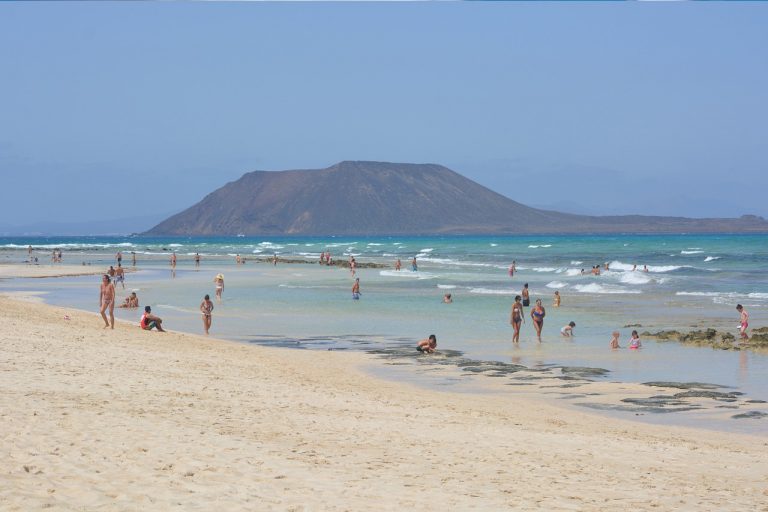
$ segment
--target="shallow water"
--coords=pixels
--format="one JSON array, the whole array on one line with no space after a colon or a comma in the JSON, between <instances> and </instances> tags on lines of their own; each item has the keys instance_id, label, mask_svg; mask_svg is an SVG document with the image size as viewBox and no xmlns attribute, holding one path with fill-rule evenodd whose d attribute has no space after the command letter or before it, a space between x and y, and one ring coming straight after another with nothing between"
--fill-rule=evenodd
<instances>
[{"instance_id":1,"label":"shallow water","mask_svg":"<svg viewBox=\"0 0 768 512\"><path fill-rule=\"evenodd\" d=\"M122 249L126 266L130 266L130 250L137 251L139 272L127 275L125 292L118 287L119 298L136 288L143 305L149 304L171 329L202 332L198 307L204 293L213 296L213 275L225 273L224 301L216 304L212 334L240 341L318 349L369 349L396 343L410 345L434 332L441 350L455 350L471 360L496 361L534 368L550 365L606 368L611 381L638 382L665 380L713 382L738 390L755 399L768 399L768 356L764 353L718 350L645 340L641 351L607 349L611 331L619 329L624 346L631 330L623 325L641 324L638 330L713 328L734 333L739 318L733 306L739 301L750 311L752 327L768 325L768 236L693 236L474 237L284 238L173 239L101 238L63 239L0 239L0 263L25 260L27 244L33 244L41 261L53 247L63 247L65 263L87 262L102 267L114 264L114 251ZM47 302L91 310L96 309L98 277L80 277L43 280L14 280L0 284L0 289L48 289ZM536 342L529 317L518 347L511 344L510 305L525 281L530 285L532 299L543 298L547 311L542 344ZM352 253L358 261L386 264L391 268L358 269L363 297L358 302L351 299L352 276L348 269L316 265L320 250L330 250L335 259L346 259ZM252 258L275 253L285 258L306 258L307 264L257 264ZM579 270L609 261L611 269L599 276L582 275ZM570 321L576 321L576 338L562 339L558 329ZM179 253L179 264L174 277L166 261L173 249ZM138 322L139 312L119 310L116 316ZM562 294L562 308L550 307L555 288ZM199 251L203 257L201 269L195 269L191 255ZM249 255L246 265L235 265L233 254ZM514 259L519 273L510 278L507 268ZM443 293L453 293L454 304L442 304ZM390 266L398 256L404 268L399 273ZM417 256L419 272L410 271L410 259ZM633 264L648 266L649 272L632 271Z\"/></svg>"}]
</instances>

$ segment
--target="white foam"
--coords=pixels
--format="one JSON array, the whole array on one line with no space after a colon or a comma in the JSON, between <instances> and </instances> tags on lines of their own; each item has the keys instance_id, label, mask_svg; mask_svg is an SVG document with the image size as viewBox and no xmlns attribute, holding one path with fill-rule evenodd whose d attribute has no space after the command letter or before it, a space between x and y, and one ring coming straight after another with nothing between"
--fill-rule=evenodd
<instances>
[{"instance_id":1,"label":"white foam","mask_svg":"<svg viewBox=\"0 0 768 512\"><path fill-rule=\"evenodd\" d=\"M649 272L658 273L663 273L685 268L694 268L689 265L659 265L661 266L648 265L647 267ZM633 266L619 261L614 261L610 263L610 268L613 270L633 271ZM643 265L639 264L635 270L642 272L643 270Z\"/></svg>"},{"instance_id":2,"label":"white foam","mask_svg":"<svg viewBox=\"0 0 768 512\"><path fill-rule=\"evenodd\" d=\"M581 274L581 270L579 269L568 269L565 271L565 275L568 276L576 276Z\"/></svg>"},{"instance_id":3,"label":"white foam","mask_svg":"<svg viewBox=\"0 0 768 512\"><path fill-rule=\"evenodd\" d=\"M653 280L644 273L628 272L623 272L618 280L622 283L629 284L645 284L649 283Z\"/></svg>"},{"instance_id":4,"label":"white foam","mask_svg":"<svg viewBox=\"0 0 768 512\"><path fill-rule=\"evenodd\" d=\"M752 292L754 293L750 293L747 295L749 298L760 299L768 299L768 293L764 293Z\"/></svg>"},{"instance_id":5,"label":"white foam","mask_svg":"<svg viewBox=\"0 0 768 512\"><path fill-rule=\"evenodd\" d=\"M548 248L553 246L550 244L544 244L542 245L529 245L528 248L534 248L532 249L539 248Z\"/></svg>"},{"instance_id":6,"label":"white foam","mask_svg":"<svg viewBox=\"0 0 768 512\"><path fill-rule=\"evenodd\" d=\"M575 261L575 260L570 262L571 265L582 265L583 263L583 261Z\"/></svg>"},{"instance_id":7,"label":"white foam","mask_svg":"<svg viewBox=\"0 0 768 512\"><path fill-rule=\"evenodd\" d=\"M496 247L499 245L495 243L490 243L490 246L492 247Z\"/></svg>"},{"instance_id":8,"label":"white foam","mask_svg":"<svg viewBox=\"0 0 768 512\"><path fill-rule=\"evenodd\" d=\"M559 281L552 281L545 286L549 288L558 289L563 288L567 286L567 284Z\"/></svg>"},{"instance_id":9,"label":"white foam","mask_svg":"<svg viewBox=\"0 0 768 512\"><path fill-rule=\"evenodd\" d=\"M396 277L418 279L432 279L437 277L437 275L425 272L419 271L415 272L408 270L397 271L391 270L380 270L379 275L387 277Z\"/></svg>"},{"instance_id":10,"label":"white foam","mask_svg":"<svg viewBox=\"0 0 768 512\"><path fill-rule=\"evenodd\" d=\"M704 261L705 262L715 261L716 260L721 259L721 257L717 256L707 256Z\"/></svg>"},{"instance_id":11,"label":"white foam","mask_svg":"<svg viewBox=\"0 0 768 512\"><path fill-rule=\"evenodd\" d=\"M458 287L455 285L449 285L437 284L437 288L444 289L454 289Z\"/></svg>"},{"instance_id":12,"label":"white foam","mask_svg":"<svg viewBox=\"0 0 768 512\"><path fill-rule=\"evenodd\" d=\"M596 283L589 283L591 284L579 285L574 285L574 289L583 293L606 294L636 294L643 293L639 290L634 290L616 286L601 285Z\"/></svg>"},{"instance_id":13,"label":"white foam","mask_svg":"<svg viewBox=\"0 0 768 512\"><path fill-rule=\"evenodd\" d=\"M553 267L535 267L531 270L533 270L537 272L555 272L557 269Z\"/></svg>"},{"instance_id":14,"label":"white foam","mask_svg":"<svg viewBox=\"0 0 768 512\"><path fill-rule=\"evenodd\" d=\"M703 253L705 251L699 250L681 250L680 253L684 255L697 254Z\"/></svg>"},{"instance_id":15,"label":"white foam","mask_svg":"<svg viewBox=\"0 0 768 512\"><path fill-rule=\"evenodd\" d=\"M512 290L500 289L476 288L471 288L470 293L478 294L497 295L516 295L518 292Z\"/></svg>"},{"instance_id":16,"label":"white foam","mask_svg":"<svg viewBox=\"0 0 768 512\"><path fill-rule=\"evenodd\" d=\"M418 252L423 253L429 253L435 250L433 249L435 248L424 248L426 249L422 249Z\"/></svg>"}]
</instances>

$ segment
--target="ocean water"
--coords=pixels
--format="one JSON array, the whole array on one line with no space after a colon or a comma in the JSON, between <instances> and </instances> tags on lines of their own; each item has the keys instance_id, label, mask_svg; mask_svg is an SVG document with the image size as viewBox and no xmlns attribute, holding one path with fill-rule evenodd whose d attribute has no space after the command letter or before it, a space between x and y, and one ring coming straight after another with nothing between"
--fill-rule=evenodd
<instances>
[{"instance_id":1,"label":"ocean water","mask_svg":"<svg viewBox=\"0 0 768 512\"><path fill-rule=\"evenodd\" d=\"M170 329L202 332L198 306L204 294L214 295L213 276L225 274L224 300L215 307L212 335L240 341L312 349L356 350L394 345L411 345L430 334L437 334L438 348L459 351L467 358L537 367L556 365L597 367L609 370L607 380L637 382L665 380L710 382L736 389L755 399L768 399L768 354L750 351L726 351L645 340L642 352L608 350L612 330L619 330L624 346L632 329L624 325L641 324L637 331L668 329L688 330L712 327L737 334L738 315L734 306L740 302L750 313L751 327L768 326L768 235L679 235L545 236L313 237L143 238L134 237L0 238L0 263L25 261L30 243L40 261L48 264L53 247L64 250L64 262L105 268L115 263L115 251L122 250L124 266L131 268L131 250L138 256L138 272L127 275L125 291L118 287L119 298L135 288L143 305L149 304ZM15 280L0 283L0 289L47 289L47 302L95 310L99 279L89 276L43 280ZM523 328L519 347L511 344L510 305L527 282L533 299L542 298L547 311L542 344L536 342L530 318ZM320 251L330 251L336 261L354 256L359 263L378 263L388 268L358 268L362 294L360 301L351 300L353 277L348 269L317 265ZM256 262L256 258L274 255L307 262L276 265ZM558 330L570 321L577 323L573 340L562 339ZM116 316L137 322L139 312L120 310ZM180 259L173 274L167 259L174 250ZM610 263L599 277L589 274L590 267ZM562 307L551 307L555 289L562 295ZM452 293L454 304L442 304L443 294ZM507 270L514 259L518 272L511 278ZM196 269L192 256L199 251L203 261ZM236 254L247 257L245 265L235 265ZM417 257L418 271L411 271L410 260ZM402 260L402 271L393 270L395 259Z\"/></svg>"}]
</instances>

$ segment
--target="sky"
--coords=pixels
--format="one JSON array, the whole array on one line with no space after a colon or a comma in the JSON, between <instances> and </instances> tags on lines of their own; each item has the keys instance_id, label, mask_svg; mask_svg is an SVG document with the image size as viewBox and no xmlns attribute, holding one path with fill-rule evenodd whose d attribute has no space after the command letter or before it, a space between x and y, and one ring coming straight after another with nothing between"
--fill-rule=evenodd
<instances>
[{"instance_id":1,"label":"sky","mask_svg":"<svg viewBox=\"0 0 768 512\"><path fill-rule=\"evenodd\" d=\"M96 230L96 226L135 224L137 232L199 201L208 193L250 171L326 167L345 159L441 164L523 204L579 213L708 216L768 215L768 29L768 3L217 3L1 3L0 15L0 227L72 222Z\"/></svg>"}]
</instances>

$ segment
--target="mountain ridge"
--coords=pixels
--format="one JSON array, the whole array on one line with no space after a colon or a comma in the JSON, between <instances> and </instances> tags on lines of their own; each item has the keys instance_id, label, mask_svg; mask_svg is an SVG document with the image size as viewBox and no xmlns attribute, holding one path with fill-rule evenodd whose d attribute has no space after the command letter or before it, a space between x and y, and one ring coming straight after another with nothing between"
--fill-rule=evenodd
<instances>
[{"instance_id":1,"label":"mountain ridge","mask_svg":"<svg viewBox=\"0 0 768 512\"><path fill-rule=\"evenodd\" d=\"M161 222L143 234L189 236L216 235L347 235L468 234L589 233L601 233L768 232L768 223L761 217L746 215L736 219L664 217L638 215L602 216L579 215L529 207L485 187L442 165L359 161L343 161L323 169L305 169L278 171L252 171L210 193L193 206Z\"/></svg>"}]
</instances>

